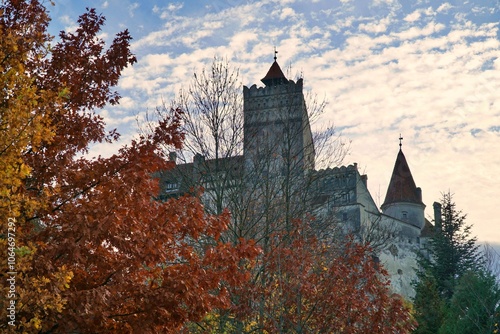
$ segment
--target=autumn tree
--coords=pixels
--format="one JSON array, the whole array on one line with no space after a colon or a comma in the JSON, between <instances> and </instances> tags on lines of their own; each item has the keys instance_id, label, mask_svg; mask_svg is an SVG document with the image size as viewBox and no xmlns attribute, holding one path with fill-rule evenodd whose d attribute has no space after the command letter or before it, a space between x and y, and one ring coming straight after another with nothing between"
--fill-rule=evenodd
<instances>
[{"instance_id":1,"label":"autumn tree","mask_svg":"<svg viewBox=\"0 0 500 334\"><path fill-rule=\"evenodd\" d=\"M22 323L26 330L39 330L42 317L53 317L63 308L64 298L61 293L73 274L64 267L55 267L47 274L40 273L26 277L19 275L12 282L14 275L8 273L30 271L37 245L27 237L33 226L24 217L32 215L45 204L41 196L29 196L26 192L26 182L32 173L32 166L25 160L27 151L39 149L43 142L52 142L54 138L53 126L50 118L53 107L63 104L59 91L42 90L34 74L42 64L42 60L48 55L47 42L50 38L46 32L48 17L45 10L40 10L38 3L4 2L0 5L0 167L0 218L1 222L0 247L2 254L1 293L0 301L2 321L0 327L5 332L9 320L12 325ZM22 308L30 309L31 315L25 319L21 319L14 309L7 312L8 303L15 301L18 310ZM18 293L17 299L13 297L11 287L16 288ZM24 288L30 289L32 293L25 293Z\"/></svg>"},{"instance_id":2,"label":"autumn tree","mask_svg":"<svg viewBox=\"0 0 500 334\"><path fill-rule=\"evenodd\" d=\"M271 250L256 261L266 263L265 282L258 277L254 277L252 284L246 285L233 295L239 295L241 306L232 313L220 314L208 317L191 328L193 332L221 333L229 329L239 333L385 333L393 332L408 333L415 327L408 308L400 296L392 295L387 286L387 275L383 269L374 262L369 247L353 242L351 238L335 245L327 244L318 240L310 226L310 222L305 223L296 221L290 235L273 235L270 244ZM216 321L225 316L231 316L234 321ZM260 309L260 302L264 294L264 308Z\"/></svg>"},{"instance_id":3,"label":"autumn tree","mask_svg":"<svg viewBox=\"0 0 500 334\"><path fill-rule=\"evenodd\" d=\"M162 202L152 200L159 193L158 181L152 178L155 172L173 167L158 150L161 143L180 150L183 137L180 127L181 111L177 110L160 122L153 132L134 141L109 158L89 158L85 155L92 144L105 141L112 142L119 137L115 131L106 132L103 120L95 111L107 104L117 104L120 96L114 90L123 69L136 61L129 49L130 36L127 31L119 32L108 49L98 36L105 19L91 8L78 19L79 27L72 33L61 32L58 42L49 48L50 37L47 32L49 20L45 7L38 1L8 1L0 6L0 63L2 147L0 163L2 167L1 209L2 233L0 238L1 252L6 255L9 240L6 235L8 218L16 219L16 228L15 321L12 326L3 321L0 325L1 331L45 332L176 332L186 321L199 319L214 308L222 309L229 306L228 288L242 284L247 278L248 260L258 252L252 244L240 239L237 246L222 242L220 237L229 224L229 215L225 211L219 216L208 215L196 198L188 197ZM1 270L2 293L7 295L6 270ZM6 320L7 300L2 297L0 314Z\"/></svg>"},{"instance_id":4,"label":"autumn tree","mask_svg":"<svg viewBox=\"0 0 500 334\"><path fill-rule=\"evenodd\" d=\"M311 133L311 125L325 110L326 102L319 102L313 97L302 97L302 81L281 87L284 92L272 116L276 129L266 129L265 133L253 133L248 124L248 116L243 113L243 95L238 70L232 68L228 61L215 57L213 62L199 72L195 73L189 86L181 90L174 103L183 109L183 128L186 133L186 150L176 152L178 165L174 172L168 171L163 176L171 184L184 183L184 188L180 192L203 187L202 199L208 212L217 214L228 208L232 216L230 228L222 237L225 241L237 243L240 238L252 238L261 247L264 259L271 250L270 243L271 235L283 235L295 219L302 219L309 207L315 180L307 176L315 164L335 166L341 162L347 151L344 141L337 135L332 127L317 133ZM253 275L262 285L266 284L266 261L259 261L255 267ZM224 311L215 318L224 326L232 326L232 318ZM172 109L162 105L157 111L159 118ZM262 313L267 296L263 295L259 302ZM290 115L298 113L299 121L290 119ZM239 304L239 295L233 295L233 303ZM296 90L297 86L301 88L299 94ZM194 156L193 163L188 161Z\"/></svg>"}]
</instances>

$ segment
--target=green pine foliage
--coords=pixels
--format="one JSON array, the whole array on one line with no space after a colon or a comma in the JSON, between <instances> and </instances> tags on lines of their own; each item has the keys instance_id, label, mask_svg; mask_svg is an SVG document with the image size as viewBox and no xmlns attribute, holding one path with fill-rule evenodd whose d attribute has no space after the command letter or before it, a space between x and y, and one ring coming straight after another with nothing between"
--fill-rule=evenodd
<instances>
[{"instance_id":1,"label":"green pine foliage","mask_svg":"<svg viewBox=\"0 0 500 334\"><path fill-rule=\"evenodd\" d=\"M414 333L419 334L435 334L442 324L444 316L444 303L440 296L439 292L438 292L436 279L431 275L427 276L421 277L420 283L416 286L416 294L414 302L415 315L418 325Z\"/></svg>"},{"instance_id":2,"label":"green pine foliage","mask_svg":"<svg viewBox=\"0 0 500 334\"><path fill-rule=\"evenodd\" d=\"M456 208L452 195L449 191L443 195L441 203L441 218L435 222L435 232L428 245L428 253L419 257L420 268L417 272L418 280L415 284L416 294L414 301L415 318L420 325L414 333L438 333L445 319L449 319L447 313L458 282L468 271L477 271L483 268L484 264L475 237L471 236L471 225L466 225L466 215Z\"/></svg>"},{"instance_id":3,"label":"green pine foliage","mask_svg":"<svg viewBox=\"0 0 500 334\"><path fill-rule=\"evenodd\" d=\"M493 275L483 270L473 272L471 271L464 274L460 279L457 285L447 310L445 319L439 331L439 334L470 334L468 333L487 334L494 333L499 320L500 303L500 288Z\"/></svg>"},{"instance_id":4,"label":"green pine foliage","mask_svg":"<svg viewBox=\"0 0 500 334\"><path fill-rule=\"evenodd\" d=\"M442 296L446 301L450 300L452 296L458 280L469 270L475 270L482 267L483 263L479 250L476 237L471 237L471 231L472 225L466 225L466 215L456 209L456 205L453 201L452 194L449 192L444 194L441 203L442 207L441 224L441 228L436 225L436 232L430 243L430 256L431 260L428 262L429 268L436 279L438 290Z\"/></svg>"}]
</instances>

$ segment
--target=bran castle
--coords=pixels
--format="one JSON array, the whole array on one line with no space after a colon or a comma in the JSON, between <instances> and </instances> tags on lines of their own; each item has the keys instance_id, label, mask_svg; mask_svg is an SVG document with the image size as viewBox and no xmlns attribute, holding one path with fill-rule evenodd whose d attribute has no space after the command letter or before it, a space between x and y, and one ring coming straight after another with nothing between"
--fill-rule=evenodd
<instances>
[{"instance_id":1,"label":"bran castle","mask_svg":"<svg viewBox=\"0 0 500 334\"><path fill-rule=\"evenodd\" d=\"M278 219L265 213L269 205L261 204L271 196L281 214L295 210L312 214L317 224L334 225L357 235L363 240L371 243L375 250L379 261L389 273L392 291L411 298L414 294L411 283L415 276L417 250L425 250L428 239L433 234L433 226L424 216L425 205L422 201L422 191L416 185L402 149L401 138L391 178L384 201L379 210L367 188L367 176L360 173L356 164L319 170L315 169L315 149L303 92L303 80L292 81L286 78L277 62L276 58L262 81L265 87L243 87L243 155L208 160L200 154L195 155L192 163L178 164L175 169L161 174L161 197L166 198L188 192L192 187L203 186L206 192L202 195L206 207L228 207L232 211L253 200L247 187L250 182L254 186L251 194L257 194L259 204L251 211L258 221ZM441 214L439 203L434 203L434 217L437 222ZM229 198L237 192L238 204L233 206ZM240 179L248 190L242 191L236 186ZM288 196L287 202L276 200ZM259 223L246 223L258 228ZM173 153L171 159L177 157Z\"/></svg>"}]
</instances>

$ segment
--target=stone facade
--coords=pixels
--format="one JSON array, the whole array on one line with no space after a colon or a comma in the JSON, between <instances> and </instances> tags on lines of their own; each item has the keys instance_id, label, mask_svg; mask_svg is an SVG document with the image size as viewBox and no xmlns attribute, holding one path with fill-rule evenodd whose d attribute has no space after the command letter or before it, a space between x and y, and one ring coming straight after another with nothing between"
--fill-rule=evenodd
<instances>
[{"instance_id":1,"label":"stone facade","mask_svg":"<svg viewBox=\"0 0 500 334\"><path fill-rule=\"evenodd\" d=\"M278 187L273 197L282 197L291 192L297 194L290 197L294 207L298 205L305 207L316 217L316 224L329 227L341 227L342 232L354 232L360 239L372 243L380 261L389 273L394 291L410 298L414 293L410 283L415 277L416 251L424 247L434 227L424 217L425 206L422 200L422 190L416 186L407 162L400 146L385 199L380 211L367 188L368 177L360 174L356 164L321 170L314 170L315 150L306 105L304 99L302 78L295 82L285 78L276 60L262 81L266 87L243 87L244 105L244 154L216 162L219 169L215 174L212 167L215 162L196 155L192 163L180 165L175 169L161 174L162 198L166 198L184 193L196 186L203 186L205 190L204 200L209 207L215 205L208 195L212 192L236 193L242 188L238 186L269 180L281 185L286 178L293 181L293 188ZM250 201L251 195L246 189L239 194L238 201ZM260 186L256 186L253 192L264 192ZM231 206L229 201L222 200L220 205ZM328 228L321 231L328 238ZM440 211L435 208L434 213L439 216ZM259 174L254 173L256 169L261 169ZM224 177L218 178L222 172Z\"/></svg>"},{"instance_id":2,"label":"stone facade","mask_svg":"<svg viewBox=\"0 0 500 334\"><path fill-rule=\"evenodd\" d=\"M314 170L314 148L310 126L303 94L303 80L299 79L296 83L291 80L287 80L278 85L274 85L257 88L255 84L249 88L244 86L243 90L244 100L244 153L247 168L252 168L256 161L271 157L275 158L278 170L286 164L288 159L294 159L299 162L295 167L304 170Z\"/></svg>"}]
</instances>

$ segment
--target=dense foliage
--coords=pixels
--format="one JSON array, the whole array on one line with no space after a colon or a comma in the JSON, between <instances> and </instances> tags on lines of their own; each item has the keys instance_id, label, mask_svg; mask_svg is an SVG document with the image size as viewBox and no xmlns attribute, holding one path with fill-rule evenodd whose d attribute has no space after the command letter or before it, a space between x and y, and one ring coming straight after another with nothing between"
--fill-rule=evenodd
<instances>
[{"instance_id":1,"label":"dense foliage","mask_svg":"<svg viewBox=\"0 0 500 334\"><path fill-rule=\"evenodd\" d=\"M223 308L229 306L228 287L241 285L247 278L244 260L256 255L257 249L243 240L235 246L223 243L218 238L228 225L229 215L208 216L198 200L186 197L165 202L152 200L158 192L158 181L152 178L153 173L171 166L158 150L160 143L179 149L184 135L179 131L181 111L176 111L160 122L151 134L139 138L109 158L86 158L89 146L99 142L116 140L119 136L114 130L106 134L104 120L94 111L106 105L119 103L119 95L111 89L117 84L122 70L136 61L129 49L130 36L127 31L119 32L108 49L98 36L105 19L91 9L80 17L77 29L71 33L61 32L58 42L49 47L52 37L46 32L49 21L46 9L38 0L24 1L3 1L0 7L0 144L0 252L16 258L9 275L2 262L1 280L0 318L7 319L7 305L15 303L15 318L12 323L0 322L0 331L37 332L175 332L185 321L198 319L214 308ZM6 279L14 276L14 285ZM2 298L12 292L14 297Z\"/></svg>"},{"instance_id":2,"label":"dense foliage","mask_svg":"<svg viewBox=\"0 0 500 334\"><path fill-rule=\"evenodd\" d=\"M387 273L372 258L370 248L355 242L349 238L334 245L320 241L310 228L310 222L295 221L290 233L271 235L269 251L262 254L254 263L254 275L251 283L232 291L234 309L212 314L203 321L190 327L192 332L230 333L408 333L413 329L415 324L410 314L410 308L400 296L391 294L388 288Z\"/></svg>"}]
</instances>

